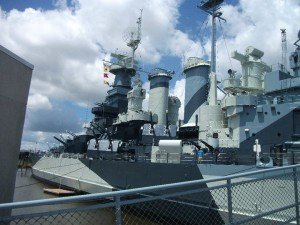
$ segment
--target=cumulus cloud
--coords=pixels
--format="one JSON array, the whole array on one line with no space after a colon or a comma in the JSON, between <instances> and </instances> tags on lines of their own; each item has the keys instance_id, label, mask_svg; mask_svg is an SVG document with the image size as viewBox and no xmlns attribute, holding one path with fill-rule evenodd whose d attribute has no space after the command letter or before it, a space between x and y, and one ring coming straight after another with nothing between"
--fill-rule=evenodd
<instances>
[{"instance_id":1,"label":"cumulus cloud","mask_svg":"<svg viewBox=\"0 0 300 225\"><path fill-rule=\"evenodd\" d=\"M142 103L143 110L148 111L149 102L149 98L150 82L148 81L144 83L143 84L142 88L146 90L146 95L144 100L143 101L143 105Z\"/></svg>"},{"instance_id":2,"label":"cumulus cloud","mask_svg":"<svg viewBox=\"0 0 300 225\"><path fill-rule=\"evenodd\" d=\"M127 53L131 52L122 38L124 30L130 26L136 26L136 20L140 13L139 9L143 8L142 42L137 52L143 61L149 63L158 63L162 56L169 54L179 56L187 54L197 48L197 42L192 41L182 32L176 29L179 17L179 10L180 0L152 1L122 0L124 1L86 0L71 1L71 5L65 0L58 0L54 2L55 9L47 10L27 8L23 11L13 10L6 12L0 9L0 43L25 59L35 65L31 86L28 106L31 110L27 111L27 124L26 129L36 132L49 132L58 131L62 128L55 125L57 117L61 112L54 113L57 109L52 107L52 102L62 101L76 102L79 106L84 107L89 103L103 101L109 87L103 84L103 76L102 59L108 59L110 52ZM74 116L69 124L78 124Z\"/></svg>"},{"instance_id":3,"label":"cumulus cloud","mask_svg":"<svg viewBox=\"0 0 300 225\"><path fill-rule=\"evenodd\" d=\"M281 36L280 29L284 27L287 31L287 46L288 54L294 50L293 44L296 39L298 30L300 29L299 23L300 19L300 6L298 0L292 0L288 1L284 0L280 1L265 0L267 1L253 0L249 1L245 0L241 0L237 6L225 5L222 8L224 18L228 21L225 23L221 21L223 28L221 31L219 23L218 21L219 38L217 40L217 70L219 77L224 78L227 74L227 70L232 67L240 72L241 70L239 62L233 59L229 59L228 54L235 50L244 53L246 48L251 45L265 52L263 59L267 64L272 65L281 62ZM206 52L210 55L210 43L209 41L204 44ZM225 43L221 34L222 30L224 31Z\"/></svg>"},{"instance_id":4,"label":"cumulus cloud","mask_svg":"<svg viewBox=\"0 0 300 225\"><path fill-rule=\"evenodd\" d=\"M28 97L28 107L34 109L34 110L41 109L52 109L52 105L47 96L46 96L39 94L33 94Z\"/></svg>"},{"instance_id":5,"label":"cumulus cloud","mask_svg":"<svg viewBox=\"0 0 300 225\"><path fill-rule=\"evenodd\" d=\"M184 107L185 91L185 79L183 78L184 79L177 80L173 88L170 89L170 95L175 96L176 96L180 99L181 103L181 106L179 110L179 119L183 120L184 118Z\"/></svg>"},{"instance_id":6,"label":"cumulus cloud","mask_svg":"<svg viewBox=\"0 0 300 225\"><path fill-rule=\"evenodd\" d=\"M51 10L33 9L29 8L22 11L13 10L6 12L0 9L0 44L11 50L35 65L28 105L42 111L51 113L55 110L53 104L56 100L74 102L82 107L92 102L100 102L104 100L108 87L103 84L103 76L102 59L109 59L109 52L130 53L129 49L122 38L124 30L128 27L136 25L136 20L139 15L139 9L143 8L142 41L137 51L143 62L157 64L166 55L176 56L183 58L194 56L202 57L199 40L191 40L187 34L176 28L181 15L178 10L183 0L147 0L143 1L133 0L120 0L116 1L98 0L74 0L70 6L66 4L70 1L58 0L54 3L57 8ZM235 6L223 5L223 17L227 19L227 23L223 23L223 30L229 52L237 49L242 52L249 44L257 47L265 52L264 60L270 64L280 61L280 28L287 28L288 52L293 50L292 42L295 40L299 27L300 16L299 1L295 0L285 1L261 0L242 0ZM224 77L229 67L240 70L239 63L233 60L229 61L228 55L224 41L218 32L217 49L218 56L217 71L220 77ZM179 79L171 89L176 94L183 93L184 79ZM27 129L42 130L34 132L46 132L45 126L34 121L32 125L27 125ZM207 36L202 44L206 53L210 56L210 40ZM80 124L80 119L74 115L72 124ZM35 116L42 115L31 109L32 112L28 112L27 119L34 117L29 115L35 112ZM48 116L48 122L54 122L57 118ZM184 105L183 94L180 98ZM183 114L182 107L179 115ZM48 131L55 131L51 127Z\"/></svg>"},{"instance_id":7,"label":"cumulus cloud","mask_svg":"<svg viewBox=\"0 0 300 225\"><path fill-rule=\"evenodd\" d=\"M30 131L41 132L53 132L51 133L60 132L64 132L68 130L75 132L79 132L81 130L83 121L80 120L80 119L74 111L67 107L62 108L49 110L42 109L38 110L31 110L28 114L26 119L25 128Z\"/></svg>"},{"instance_id":8,"label":"cumulus cloud","mask_svg":"<svg viewBox=\"0 0 300 225\"><path fill-rule=\"evenodd\" d=\"M217 73L220 81L226 77L228 68L232 68L241 73L241 67L239 62L230 58L231 51L238 50L243 54L247 46L251 45L266 52L262 60L271 65L281 63L281 39L280 28L286 28L287 32L287 46L288 54L294 50L293 44L296 39L298 30L300 29L299 23L300 19L300 4L298 0L284 1L277 1L267 0L262 3L260 0L254 0L250 1L242 0L235 6L226 4L222 6L223 17L228 21L225 23L221 21L222 28L218 20L217 24L218 28L217 49ZM179 97L184 106L184 97L185 79L179 79L171 89L170 93ZM203 57L202 53L198 48L197 42L192 42L189 48L194 50L186 57L193 56ZM209 37L203 37L205 53L210 57L211 45L211 41ZM179 111L180 118L183 118L184 107L182 106ZM225 95L218 90L218 98L222 99ZM175 51L180 42L175 42L174 47Z\"/></svg>"}]
</instances>

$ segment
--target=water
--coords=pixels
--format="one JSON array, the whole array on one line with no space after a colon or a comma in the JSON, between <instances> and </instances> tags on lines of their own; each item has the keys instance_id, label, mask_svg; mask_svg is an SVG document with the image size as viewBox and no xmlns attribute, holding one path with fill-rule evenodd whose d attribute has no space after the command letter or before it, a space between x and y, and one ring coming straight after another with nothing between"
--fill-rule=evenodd
<instances>
[{"instance_id":1,"label":"water","mask_svg":"<svg viewBox=\"0 0 300 225\"><path fill-rule=\"evenodd\" d=\"M86 212L72 213L66 216L60 217L54 217L52 216L43 218L39 217L33 220L38 224L42 224L46 223L53 224L104 224L111 225L115 224L115 208L104 208L102 209L90 210ZM43 188L59 188L56 186L51 186L44 183L32 177L31 169L21 171L20 168L17 172L14 197L14 202L27 201L31 200L44 199L57 198L57 196L55 195L44 193ZM13 210L12 215L27 214L33 215L31 214L38 212L45 212L55 210L59 210L68 208L81 207L89 206L95 204L100 204L103 202L94 202L77 203L53 205L42 206L26 208L17 209ZM147 219L140 219L138 215L133 215L127 212L122 214L124 224L135 224L152 225L159 224ZM52 222L48 223L50 219ZM22 222L19 224L23 224Z\"/></svg>"},{"instance_id":2,"label":"water","mask_svg":"<svg viewBox=\"0 0 300 225\"><path fill-rule=\"evenodd\" d=\"M54 187L45 184L37 180L32 177L31 171L32 170L28 169L25 174L25 169L21 170L20 168L17 172L15 188L14 197L14 202L25 201L41 199L45 199L52 198L56 197L56 196L44 193L42 188L52 188Z\"/></svg>"},{"instance_id":3,"label":"water","mask_svg":"<svg viewBox=\"0 0 300 225\"><path fill-rule=\"evenodd\" d=\"M20 168L17 172L15 189L14 198L14 202L42 199L58 198L58 196L50 194L44 193L43 188L59 188L56 186L51 186L33 178L30 169L28 169L25 174L25 170L21 171ZM86 212L80 213L70 213L61 217L52 216L43 218L39 217L35 219L38 224L43 224L52 221L50 224L61 224L65 223L70 224L95 224L100 222L103 224L115 224L114 221L115 217L113 208L108 208L106 209L102 209L90 210ZM31 214L38 212L45 212L55 210L60 210L70 208L83 207L95 204L99 204L99 202L89 202L81 203L77 203L41 206L35 207L17 209L13 210L13 215L22 214Z\"/></svg>"}]
</instances>

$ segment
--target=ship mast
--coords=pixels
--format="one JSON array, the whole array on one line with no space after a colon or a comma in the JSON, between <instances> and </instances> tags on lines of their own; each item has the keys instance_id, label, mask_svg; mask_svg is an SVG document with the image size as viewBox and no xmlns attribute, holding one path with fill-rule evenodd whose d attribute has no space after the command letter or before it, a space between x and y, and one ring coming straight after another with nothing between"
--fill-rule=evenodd
<instances>
[{"instance_id":1,"label":"ship mast","mask_svg":"<svg viewBox=\"0 0 300 225\"><path fill-rule=\"evenodd\" d=\"M137 30L137 35L134 31L130 31L130 39L128 43L127 44L132 50L132 61L131 65L133 69L134 67L134 59L135 51L137 50L139 43L140 45L141 39L141 30L142 16L142 12L143 10L141 8L140 12L140 16L137 20L138 29Z\"/></svg>"},{"instance_id":2,"label":"ship mast","mask_svg":"<svg viewBox=\"0 0 300 225\"><path fill-rule=\"evenodd\" d=\"M217 88L216 67L216 18L221 19L225 21L226 20L221 17L222 13L220 10L220 5L225 0L204 0L200 2L200 3L197 7L204 11L212 16L212 28L211 49L211 67L210 71L211 71L209 78L210 78L210 86L209 90L208 101L209 105L217 105Z\"/></svg>"},{"instance_id":3,"label":"ship mast","mask_svg":"<svg viewBox=\"0 0 300 225\"><path fill-rule=\"evenodd\" d=\"M219 5L225 0L203 0L205 1L201 1L199 5L197 7L204 11L212 16L212 29L211 48L211 72L216 72L216 20L217 18L221 19L225 21L226 20L221 17L222 13L220 10L220 6Z\"/></svg>"}]
</instances>

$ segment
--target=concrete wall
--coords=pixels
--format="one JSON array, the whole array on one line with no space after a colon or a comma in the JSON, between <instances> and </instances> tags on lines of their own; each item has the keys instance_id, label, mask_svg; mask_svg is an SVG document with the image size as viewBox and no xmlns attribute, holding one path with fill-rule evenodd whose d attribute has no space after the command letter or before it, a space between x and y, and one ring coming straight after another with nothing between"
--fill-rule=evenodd
<instances>
[{"instance_id":1,"label":"concrete wall","mask_svg":"<svg viewBox=\"0 0 300 225\"><path fill-rule=\"evenodd\" d=\"M22 133L24 122L27 102L33 66L0 45L0 185L1 189L0 194L0 203L7 202L11 202L13 199L14 190L16 175L16 167L21 143Z\"/></svg>"}]
</instances>

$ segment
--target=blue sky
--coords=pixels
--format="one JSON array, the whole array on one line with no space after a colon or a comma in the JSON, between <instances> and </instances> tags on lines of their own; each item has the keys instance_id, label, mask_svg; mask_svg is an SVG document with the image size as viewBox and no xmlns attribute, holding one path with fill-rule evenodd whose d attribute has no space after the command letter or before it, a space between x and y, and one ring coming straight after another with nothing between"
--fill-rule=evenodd
<instances>
[{"instance_id":1,"label":"blue sky","mask_svg":"<svg viewBox=\"0 0 300 225\"><path fill-rule=\"evenodd\" d=\"M101 0L78 0L73 4L71 0L0 0L1 11L0 24L0 44L14 52L35 65L31 86L23 138L23 142L36 140L40 142L51 141L54 133L64 131L64 127L74 131L80 131L84 122L91 119L90 109L96 101L103 101L108 88L103 85L102 74L102 59L108 59L109 53L118 50L119 54L130 51L122 39L123 32L127 27L134 26L139 13L139 9L143 7L142 42L137 51L137 55L140 60L140 65L148 71L155 67L161 67L176 72L171 82L170 93L178 95L184 105L184 77L182 73L182 63L188 56L196 56L208 60L210 53L210 25L207 20L207 15L195 6L201 1L193 0L172 0L168 1L154 0L117 0L113 1ZM225 33L226 49L219 28L217 42L217 51L218 55L217 72L220 80L224 77L229 66L228 53L234 50L243 51L249 45L254 45L266 52L264 60L270 64L278 62L280 58L280 28L287 28L288 52L293 50L292 44L299 29L300 9L298 0L282 1L264 0L226 0L222 8L224 16L228 21L222 25ZM234 69L239 71L240 67L238 62L232 61ZM147 76L142 75L147 88ZM179 113L183 116L183 108Z\"/></svg>"},{"instance_id":2,"label":"blue sky","mask_svg":"<svg viewBox=\"0 0 300 225\"><path fill-rule=\"evenodd\" d=\"M3 10L8 11L9 11L12 9L14 9L22 11L25 9L30 7L36 9L40 8L45 9L53 9L54 7L53 2L48 0L0 0L0 4Z\"/></svg>"}]
</instances>

